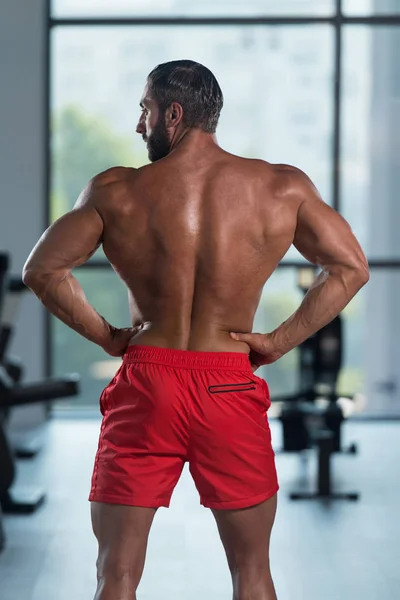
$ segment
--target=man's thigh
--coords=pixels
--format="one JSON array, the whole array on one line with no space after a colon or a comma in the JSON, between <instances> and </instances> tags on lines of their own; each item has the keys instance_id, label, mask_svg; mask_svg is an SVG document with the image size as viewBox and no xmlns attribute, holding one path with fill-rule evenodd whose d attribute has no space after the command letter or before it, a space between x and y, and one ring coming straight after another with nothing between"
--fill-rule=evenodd
<instances>
[{"instance_id":1,"label":"man's thigh","mask_svg":"<svg viewBox=\"0 0 400 600\"><path fill-rule=\"evenodd\" d=\"M269 564L269 550L271 533L275 518L277 507L277 494L263 503L252 507L236 510L212 510L226 554L229 566L233 570L245 567L261 567Z\"/></svg>"},{"instance_id":2,"label":"man's thigh","mask_svg":"<svg viewBox=\"0 0 400 600\"><path fill-rule=\"evenodd\" d=\"M149 533L157 508L138 507L92 502L91 507L92 526L99 545L99 551L97 564L99 577L107 576L107 572L114 574L134 571L139 580L143 570Z\"/></svg>"}]
</instances>

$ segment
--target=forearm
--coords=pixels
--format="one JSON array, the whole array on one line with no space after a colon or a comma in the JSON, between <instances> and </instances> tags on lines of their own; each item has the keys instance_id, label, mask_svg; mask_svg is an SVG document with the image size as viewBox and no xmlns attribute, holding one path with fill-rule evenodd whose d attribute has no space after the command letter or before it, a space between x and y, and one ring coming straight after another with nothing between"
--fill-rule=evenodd
<instances>
[{"instance_id":1,"label":"forearm","mask_svg":"<svg viewBox=\"0 0 400 600\"><path fill-rule=\"evenodd\" d=\"M340 313L366 282L368 278L356 271L342 271L338 270L330 273L323 272L318 276L310 289L305 296L298 310L273 332L271 334L274 344L282 356L303 342L334 319Z\"/></svg>"},{"instance_id":2,"label":"forearm","mask_svg":"<svg viewBox=\"0 0 400 600\"><path fill-rule=\"evenodd\" d=\"M104 348L109 344L113 328L89 303L78 280L70 273L66 276L61 278L55 276L35 274L25 271L24 276L24 282L35 294L48 310L65 324L90 341Z\"/></svg>"}]
</instances>

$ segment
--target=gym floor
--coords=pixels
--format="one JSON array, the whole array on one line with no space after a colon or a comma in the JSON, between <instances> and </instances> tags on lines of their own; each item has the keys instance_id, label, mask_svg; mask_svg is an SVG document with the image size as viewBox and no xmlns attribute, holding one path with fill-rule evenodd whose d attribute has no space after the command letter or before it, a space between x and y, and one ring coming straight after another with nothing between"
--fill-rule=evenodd
<instances>
[{"instance_id":1,"label":"gym floor","mask_svg":"<svg viewBox=\"0 0 400 600\"><path fill-rule=\"evenodd\" d=\"M355 456L338 456L334 458L335 485L339 489L362 492L359 502L288 501L288 492L304 485L306 474L312 482L315 471L314 457L305 464L297 456L277 454L277 463L281 486L277 519L273 533L271 555L272 569L279 600L398 600L400 596L400 574L398 558L400 531L398 500L400 493L399 465L400 461L400 423L349 422L345 426L345 442L358 442L360 453ZM19 462L17 482L41 484L48 493L46 505L32 516L5 517L7 547L0 557L1 600L93 600L95 588L96 543L91 531L88 495L90 479L100 422L96 420L55 420L49 424L46 445L35 461ZM205 600L229 600L231 593L230 576L211 512L199 505L198 496L186 467L172 499L170 509L159 509L150 536L146 567L138 592L138 600ZM280 424L274 420L271 424L275 448L280 445Z\"/></svg>"}]
</instances>

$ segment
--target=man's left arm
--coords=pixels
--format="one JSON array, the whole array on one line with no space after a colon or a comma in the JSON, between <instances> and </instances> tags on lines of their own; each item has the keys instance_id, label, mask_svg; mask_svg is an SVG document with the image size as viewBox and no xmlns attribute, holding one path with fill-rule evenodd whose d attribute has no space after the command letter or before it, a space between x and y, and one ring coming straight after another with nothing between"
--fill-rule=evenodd
<instances>
[{"instance_id":1,"label":"man's left arm","mask_svg":"<svg viewBox=\"0 0 400 600\"><path fill-rule=\"evenodd\" d=\"M81 335L102 347L105 351L110 352L116 330L90 305L77 279L72 275L71 270L85 263L101 245L103 232L103 221L96 207L96 196L102 193L102 189L95 184L96 177L86 187L81 194L74 208L68 213L59 219L46 230L28 257L23 270L23 281L36 295L50 312Z\"/></svg>"}]
</instances>

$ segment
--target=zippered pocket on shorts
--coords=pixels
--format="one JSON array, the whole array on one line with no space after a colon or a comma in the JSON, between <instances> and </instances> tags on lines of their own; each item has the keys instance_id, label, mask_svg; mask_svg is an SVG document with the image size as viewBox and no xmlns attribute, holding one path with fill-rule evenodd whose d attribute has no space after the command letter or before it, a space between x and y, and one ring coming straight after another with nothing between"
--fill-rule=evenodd
<instances>
[{"instance_id":1,"label":"zippered pocket on shorts","mask_svg":"<svg viewBox=\"0 0 400 600\"><path fill-rule=\"evenodd\" d=\"M209 386L208 389L209 393L213 394L226 393L235 393L256 390L256 385L250 381L249 382L234 384L235 383L230 383L214 385Z\"/></svg>"}]
</instances>

